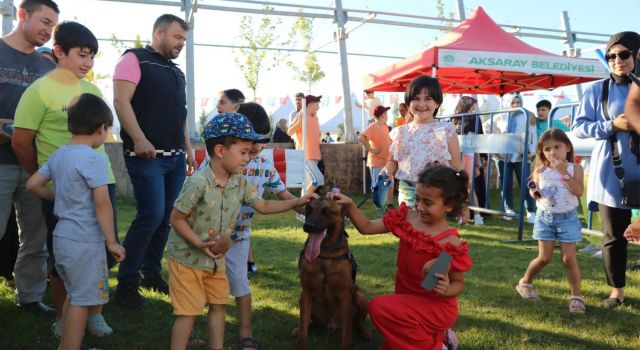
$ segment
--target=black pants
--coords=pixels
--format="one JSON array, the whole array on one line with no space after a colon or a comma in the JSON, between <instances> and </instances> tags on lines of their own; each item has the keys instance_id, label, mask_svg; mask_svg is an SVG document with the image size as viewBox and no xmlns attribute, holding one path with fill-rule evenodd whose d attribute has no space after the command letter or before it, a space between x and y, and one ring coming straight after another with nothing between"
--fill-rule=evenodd
<instances>
[{"instance_id":1,"label":"black pants","mask_svg":"<svg viewBox=\"0 0 640 350\"><path fill-rule=\"evenodd\" d=\"M604 233L602 254L605 272L607 276L608 285L615 288L624 288L626 284L627 247L628 243L627 239L623 237L624 232L630 223L631 219L631 210L609 207L602 204L598 204L602 231Z\"/></svg>"},{"instance_id":2,"label":"black pants","mask_svg":"<svg viewBox=\"0 0 640 350\"><path fill-rule=\"evenodd\" d=\"M6 227L6 231L0 243L0 276L8 280L13 280L14 266L16 262L19 246L19 237L15 211L13 205L11 208L11 213Z\"/></svg>"}]
</instances>

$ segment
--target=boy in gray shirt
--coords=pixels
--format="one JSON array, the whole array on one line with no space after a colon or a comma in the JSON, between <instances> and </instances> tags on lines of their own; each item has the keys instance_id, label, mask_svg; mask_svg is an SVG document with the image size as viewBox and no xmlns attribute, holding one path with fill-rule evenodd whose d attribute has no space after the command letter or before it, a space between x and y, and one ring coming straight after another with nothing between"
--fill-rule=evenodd
<instances>
[{"instance_id":1,"label":"boy in gray shirt","mask_svg":"<svg viewBox=\"0 0 640 350\"><path fill-rule=\"evenodd\" d=\"M101 97L86 93L81 95L71 103L68 109L68 127L72 135L71 142L55 151L48 160L27 182L27 189L48 200L55 201L54 213L59 220L53 233L53 247L56 258L56 267L68 292L62 317L63 321L63 332L60 348L80 348L84 334L90 310L108 302L108 270L104 246L106 241L107 248L117 261L122 261L125 256L124 248L116 242L112 209L107 186L109 182L106 158L94 150L105 142L105 140L113 121L111 111ZM48 180L52 180L54 189L47 186Z\"/></svg>"}]
</instances>

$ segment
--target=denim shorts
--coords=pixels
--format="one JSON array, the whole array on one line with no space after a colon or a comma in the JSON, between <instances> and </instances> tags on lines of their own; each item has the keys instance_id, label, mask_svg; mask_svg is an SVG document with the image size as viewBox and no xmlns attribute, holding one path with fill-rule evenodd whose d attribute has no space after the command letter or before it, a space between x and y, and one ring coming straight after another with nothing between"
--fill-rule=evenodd
<instances>
[{"instance_id":1,"label":"denim shorts","mask_svg":"<svg viewBox=\"0 0 640 350\"><path fill-rule=\"evenodd\" d=\"M537 240L548 241L558 240L559 242L566 243L571 243L578 242L582 240L581 226L576 209L563 213L551 213L538 209L536 213L533 232L533 238Z\"/></svg>"}]
</instances>

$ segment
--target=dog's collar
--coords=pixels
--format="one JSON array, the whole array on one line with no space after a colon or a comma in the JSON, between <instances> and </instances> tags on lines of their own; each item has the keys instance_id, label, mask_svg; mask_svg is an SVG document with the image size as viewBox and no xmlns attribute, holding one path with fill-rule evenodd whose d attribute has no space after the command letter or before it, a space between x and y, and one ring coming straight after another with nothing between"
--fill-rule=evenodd
<instances>
[{"instance_id":1,"label":"dog's collar","mask_svg":"<svg viewBox=\"0 0 640 350\"><path fill-rule=\"evenodd\" d=\"M332 252L339 249L340 248L345 245L347 241L348 235L344 230L343 233L338 241L332 245L327 247L327 246L322 247L321 251L328 252Z\"/></svg>"}]
</instances>

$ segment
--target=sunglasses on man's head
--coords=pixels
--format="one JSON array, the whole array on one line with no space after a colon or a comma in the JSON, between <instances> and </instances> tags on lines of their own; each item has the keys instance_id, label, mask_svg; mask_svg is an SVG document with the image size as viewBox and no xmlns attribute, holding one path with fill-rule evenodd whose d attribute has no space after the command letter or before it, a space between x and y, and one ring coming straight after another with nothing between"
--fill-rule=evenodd
<instances>
[{"instance_id":1,"label":"sunglasses on man's head","mask_svg":"<svg viewBox=\"0 0 640 350\"><path fill-rule=\"evenodd\" d=\"M616 53L606 54L605 57L607 61L614 61L618 56L621 60L625 60L627 59L632 55L632 51L627 50Z\"/></svg>"}]
</instances>

